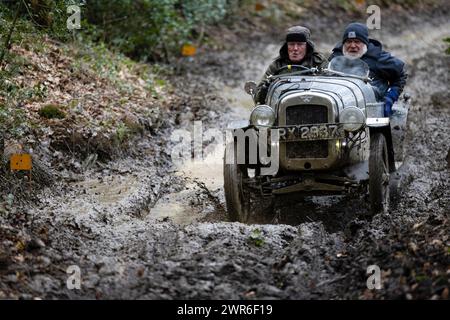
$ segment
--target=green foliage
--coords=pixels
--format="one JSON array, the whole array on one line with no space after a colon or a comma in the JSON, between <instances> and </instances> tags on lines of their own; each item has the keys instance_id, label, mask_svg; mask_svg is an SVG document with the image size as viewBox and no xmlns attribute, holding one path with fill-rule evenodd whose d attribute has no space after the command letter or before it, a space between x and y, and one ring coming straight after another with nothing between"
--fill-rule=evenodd
<instances>
[{"instance_id":1,"label":"green foliage","mask_svg":"<svg viewBox=\"0 0 450 320\"><path fill-rule=\"evenodd\" d=\"M444 39L442 40L448 44L448 46L446 50L445 53L450 55L450 37Z\"/></svg>"},{"instance_id":2,"label":"green foliage","mask_svg":"<svg viewBox=\"0 0 450 320\"><path fill-rule=\"evenodd\" d=\"M5 13L5 16L12 17L19 7L19 12L22 19L21 24L25 21L31 22L34 28L31 32L36 33L47 34L56 39L63 41L70 39L73 33L67 29L67 20L69 16L66 9L71 5L80 5L80 0L19 0L15 1L7 1L0 7L1 11ZM19 27L16 33L20 35L22 33Z\"/></svg>"},{"instance_id":3,"label":"green foliage","mask_svg":"<svg viewBox=\"0 0 450 320\"><path fill-rule=\"evenodd\" d=\"M25 133L27 128L24 122L24 114L23 110L9 107L5 105L0 104L0 132L8 133L9 136L19 138L17 137L22 137Z\"/></svg>"},{"instance_id":4,"label":"green foliage","mask_svg":"<svg viewBox=\"0 0 450 320\"><path fill-rule=\"evenodd\" d=\"M14 55L7 51L3 62L7 62L0 69L0 132L4 133L9 137L19 138L24 136L28 132L29 126L26 122L25 113L23 109L24 103L27 101L39 99L46 95L46 89L39 84L33 87L24 86L17 82L16 77L24 72L30 65L27 59L23 56ZM0 17L0 24L10 27L11 22L6 18L7 12L3 11ZM27 24L18 23L18 27L26 29L28 28ZM1 35L4 36L4 32L0 32ZM3 44L3 37L0 40Z\"/></svg>"},{"instance_id":5,"label":"green foliage","mask_svg":"<svg viewBox=\"0 0 450 320\"><path fill-rule=\"evenodd\" d=\"M130 134L130 129L124 123L120 123L116 129L116 135L119 143L123 143L125 140Z\"/></svg>"},{"instance_id":6,"label":"green foliage","mask_svg":"<svg viewBox=\"0 0 450 320\"><path fill-rule=\"evenodd\" d=\"M50 104L44 106L40 108L38 112L40 116L49 119L61 119L65 118L65 113L62 111L60 106L52 104Z\"/></svg>"},{"instance_id":7,"label":"green foliage","mask_svg":"<svg viewBox=\"0 0 450 320\"><path fill-rule=\"evenodd\" d=\"M9 107L13 107L22 105L27 101L37 101L41 100L47 96L47 88L44 84L40 83L35 84L33 87L20 85L16 82L15 77L25 72L31 66L24 56L14 55L8 53L5 60L9 63L4 68L0 70L0 103L3 103Z\"/></svg>"},{"instance_id":8,"label":"green foliage","mask_svg":"<svg viewBox=\"0 0 450 320\"><path fill-rule=\"evenodd\" d=\"M186 1L182 1L182 11L185 17L186 21L191 27L195 27L197 25L207 24L211 24L216 23L224 19L230 6L229 1L225 0L207 1L191 0Z\"/></svg>"},{"instance_id":9,"label":"green foliage","mask_svg":"<svg viewBox=\"0 0 450 320\"><path fill-rule=\"evenodd\" d=\"M259 247L263 246L265 242L264 238L260 229L254 229L251 234L249 238L250 243L254 244L255 246Z\"/></svg>"},{"instance_id":10,"label":"green foliage","mask_svg":"<svg viewBox=\"0 0 450 320\"><path fill-rule=\"evenodd\" d=\"M156 65L141 64L134 61L119 52L112 51L102 42L97 43L92 40L90 36L82 35L75 40L71 45L62 47L67 55L71 55L75 58L71 66L74 72L74 76L81 76L87 73L94 73L96 77L106 79L114 85L124 95L131 94L134 89L127 80L123 76L122 71L127 68L142 79L147 82L149 91L156 95L154 82L159 86L164 86L164 80L156 79L159 74L164 75L166 71Z\"/></svg>"},{"instance_id":11,"label":"green foliage","mask_svg":"<svg viewBox=\"0 0 450 320\"><path fill-rule=\"evenodd\" d=\"M97 44L93 42L87 37L83 37L80 41L80 43L75 43L74 47L65 47L65 49L69 55L71 50L75 50L75 60L73 66L75 71L82 73L84 73L86 68L87 68L101 78L107 79L115 83L118 79L120 70L122 65L127 65L129 60L123 54L110 52L104 43L101 42Z\"/></svg>"},{"instance_id":12,"label":"green foliage","mask_svg":"<svg viewBox=\"0 0 450 320\"><path fill-rule=\"evenodd\" d=\"M423 274L418 274L420 275L416 275L415 280L420 283L421 282L428 280L429 278L428 276Z\"/></svg>"},{"instance_id":13,"label":"green foliage","mask_svg":"<svg viewBox=\"0 0 450 320\"><path fill-rule=\"evenodd\" d=\"M96 27L91 30L98 40L106 41L116 47L126 54L132 57L150 61L163 60L168 61L173 55L179 55L182 45L196 39L201 33L204 26L218 22L225 18L227 14L236 4L238 0L114 0L110 0L107 5L101 1L91 2L86 8L87 20Z\"/></svg>"}]
</instances>

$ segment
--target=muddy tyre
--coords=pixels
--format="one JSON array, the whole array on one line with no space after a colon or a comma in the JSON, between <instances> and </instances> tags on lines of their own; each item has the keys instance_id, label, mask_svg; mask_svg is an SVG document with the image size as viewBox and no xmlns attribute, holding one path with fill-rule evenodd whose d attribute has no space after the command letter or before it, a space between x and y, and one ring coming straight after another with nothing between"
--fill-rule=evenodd
<instances>
[{"instance_id":1,"label":"muddy tyre","mask_svg":"<svg viewBox=\"0 0 450 320\"><path fill-rule=\"evenodd\" d=\"M248 221L250 214L250 196L247 189L244 185L243 180L249 177L247 171L244 165L237 164L236 157L236 152L234 152L234 158L232 163L227 163L227 155L230 154L230 148L234 147L233 143L226 146L224 157L224 189L228 216L231 221L246 222Z\"/></svg>"},{"instance_id":2,"label":"muddy tyre","mask_svg":"<svg viewBox=\"0 0 450 320\"><path fill-rule=\"evenodd\" d=\"M384 213L388 211L389 205L389 164L387 143L384 134L377 132L371 135L369 163L369 194L371 214Z\"/></svg>"}]
</instances>

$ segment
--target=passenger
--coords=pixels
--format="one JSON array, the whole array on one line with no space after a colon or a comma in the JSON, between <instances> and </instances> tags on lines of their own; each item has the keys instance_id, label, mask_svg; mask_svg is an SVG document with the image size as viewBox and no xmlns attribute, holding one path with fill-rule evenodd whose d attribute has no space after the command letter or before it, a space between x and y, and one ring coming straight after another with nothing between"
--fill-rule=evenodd
<instances>
[{"instance_id":1,"label":"passenger","mask_svg":"<svg viewBox=\"0 0 450 320\"><path fill-rule=\"evenodd\" d=\"M377 99L384 101L385 105L384 110L384 115L389 117L392 113L392 107L395 101L397 101L404 88L407 77L405 70L405 63L382 49L382 44L378 41L374 39L369 39L369 34L367 26L361 23L350 23L345 29L342 42L337 45L333 50L329 60L333 59L334 57L343 55L350 58L355 59L359 58L368 64L370 71L369 76L374 80L370 83L376 88L377 95Z\"/></svg>"}]
</instances>

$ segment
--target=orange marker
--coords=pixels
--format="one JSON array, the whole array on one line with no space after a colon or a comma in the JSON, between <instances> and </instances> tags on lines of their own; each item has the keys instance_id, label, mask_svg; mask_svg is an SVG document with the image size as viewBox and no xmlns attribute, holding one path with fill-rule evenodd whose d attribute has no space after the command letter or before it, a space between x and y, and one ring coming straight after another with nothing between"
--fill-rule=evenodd
<instances>
[{"instance_id":1,"label":"orange marker","mask_svg":"<svg viewBox=\"0 0 450 320\"><path fill-rule=\"evenodd\" d=\"M183 56L194 56L196 53L196 47L194 46L185 44L182 48L182 52L181 52Z\"/></svg>"},{"instance_id":2,"label":"orange marker","mask_svg":"<svg viewBox=\"0 0 450 320\"><path fill-rule=\"evenodd\" d=\"M19 170L23 170L30 171L32 168L32 159L30 154L13 154L10 159L10 169L18 171Z\"/></svg>"}]
</instances>

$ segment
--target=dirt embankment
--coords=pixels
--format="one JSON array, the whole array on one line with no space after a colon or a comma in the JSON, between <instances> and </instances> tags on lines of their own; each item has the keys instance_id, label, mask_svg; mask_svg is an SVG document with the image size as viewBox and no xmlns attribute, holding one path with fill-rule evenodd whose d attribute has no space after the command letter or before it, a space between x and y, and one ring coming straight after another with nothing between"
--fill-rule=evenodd
<instances>
[{"instance_id":1,"label":"dirt embankment","mask_svg":"<svg viewBox=\"0 0 450 320\"><path fill-rule=\"evenodd\" d=\"M0 298L183 298L252 299L257 298L306 299L315 298L448 298L448 249L449 173L446 160L450 132L447 124L450 119L448 95L450 58L444 55L440 39L446 35L449 25L436 20L428 24L402 26L408 31L391 33L382 28L381 39L393 53L407 60L411 72L407 89L413 97L405 161L400 171L403 178L400 202L388 214L367 218L364 199L332 198L323 201L308 199L304 202L278 202L274 216L258 218L258 224L248 225L226 222L221 175L221 153L213 153L175 168L170 161L175 142L169 142L172 131L166 130L159 136L143 137L139 147L141 155L94 166L69 182L63 181L41 191L38 203L19 210L13 207L12 198L0 212ZM258 79L279 48L272 40L255 38L223 53L204 53L186 66L185 74L174 78L180 102L168 109L179 115L168 119L168 128L192 130L192 121L201 121L205 130L218 126L222 130L229 119L241 117L250 111L251 102L241 89L244 80ZM378 265L382 271L383 289L371 292L366 286L368 265ZM72 265L80 267L81 290L68 290L66 269ZM329 40L317 43L322 50L329 50L333 42ZM317 28L326 24L322 21L317 23Z\"/></svg>"}]
</instances>

